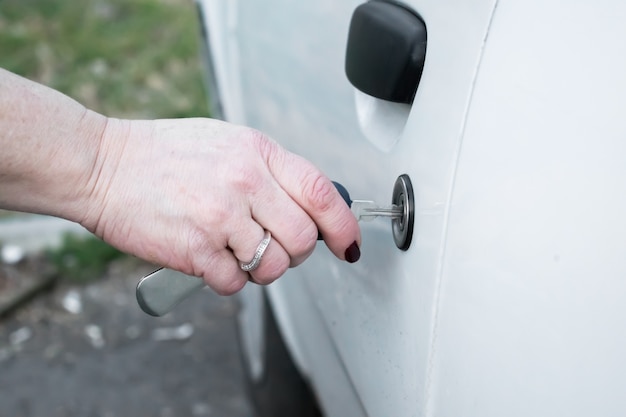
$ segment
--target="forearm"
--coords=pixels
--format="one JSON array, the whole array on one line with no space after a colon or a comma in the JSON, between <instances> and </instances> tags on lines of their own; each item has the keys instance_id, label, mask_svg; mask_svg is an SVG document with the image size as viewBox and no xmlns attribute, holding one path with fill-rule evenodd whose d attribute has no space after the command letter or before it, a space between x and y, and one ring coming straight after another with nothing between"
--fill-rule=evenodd
<instances>
[{"instance_id":1,"label":"forearm","mask_svg":"<svg viewBox=\"0 0 626 417\"><path fill-rule=\"evenodd\" d=\"M59 216L80 223L117 248L152 262L204 278L206 283L222 294L235 293L252 278L258 283L269 284L289 267L299 265L312 251L320 231L328 246L338 258L354 262L359 256L360 232L355 218L328 178L308 161L287 151L261 133L248 128L204 118L173 120L135 121L111 119L90 111L66 96L0 69L0 207ZM272 237L261 266L250 273L243 271L239 263L249 263L268 230Z\"/></svg>"},{"instance_id":2,"label":"forearm","mask_svg":"<svg viewBox=\"0 0 626 417\"><path fill-rule=\"evenodd\" d=\"M0 208L54 215L77 221L81 220L84 207L97 176L95 172L101 139L108 123L105 117L89 110L65 95L0 69Z\"/></svg>"}]
</instances>

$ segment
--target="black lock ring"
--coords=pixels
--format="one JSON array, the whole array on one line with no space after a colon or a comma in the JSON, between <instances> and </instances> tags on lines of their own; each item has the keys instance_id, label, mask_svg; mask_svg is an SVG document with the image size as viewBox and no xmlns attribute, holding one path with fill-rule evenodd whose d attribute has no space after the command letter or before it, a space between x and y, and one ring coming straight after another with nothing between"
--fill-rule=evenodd
<instances>
[{"instance_id":1,"label":"black lock ring","mask_svg":"<svg viewBox=\"0 0 626 417\"><path fill-rule=\"evenodd\" d=\"M402 174L397 179L394 185L392 197L392 204L403 208L403 215L401 218L392 220L392 232L395 243L398 248L404 251L409 249L412 239L414 224L414 194L411 180L407 174Z\"/></svg>"}]
</instances>

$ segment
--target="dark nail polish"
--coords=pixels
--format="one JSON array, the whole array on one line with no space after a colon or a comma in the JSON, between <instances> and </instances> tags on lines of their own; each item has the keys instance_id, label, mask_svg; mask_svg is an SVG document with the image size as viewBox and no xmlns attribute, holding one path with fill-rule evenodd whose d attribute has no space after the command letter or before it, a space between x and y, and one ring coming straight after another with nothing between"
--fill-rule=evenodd
<instances>
[{"instance_id":1,"label":"dark nail polish","mask_svg":"<svg viewBox=\"0 0 626 417\"><path fill-rule=\"evenodd\" d=\"M352 263L353 263L359 260L361 253L356 241L354 241L345 252L345 258L347 262Z\"/></svg>"}]
</instances>

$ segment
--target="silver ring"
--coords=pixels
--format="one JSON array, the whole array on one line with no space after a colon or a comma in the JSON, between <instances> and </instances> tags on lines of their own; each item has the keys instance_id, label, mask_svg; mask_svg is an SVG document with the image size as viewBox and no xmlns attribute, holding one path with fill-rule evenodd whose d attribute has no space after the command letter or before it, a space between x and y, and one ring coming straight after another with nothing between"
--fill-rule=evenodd
<instances>
[{"instance_id":1,"label":"silver ring","mask_svg":"<svg viewBox=\"0 0 626 417\"><path fill-rule=\"evenodd\" d=\"M265 251L269 245L271 240L271 233L266 230L264 237L259 244L255 252L253 259L248 263L240 263L240 267L243 271L248 272L252 271L258 268L260 264L263 255Z\"/></svg>"}]
</instances>

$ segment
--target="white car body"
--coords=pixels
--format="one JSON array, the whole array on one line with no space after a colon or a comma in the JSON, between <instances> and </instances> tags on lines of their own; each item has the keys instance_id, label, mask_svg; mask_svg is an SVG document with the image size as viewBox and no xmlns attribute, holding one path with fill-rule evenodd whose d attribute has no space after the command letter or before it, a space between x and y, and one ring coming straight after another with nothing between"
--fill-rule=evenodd
<instances>
[{"instance_id":1,"label":"white car body","mask_svg":"<svg viewBox=\"0 0 626 417\"><path fill-rule=\"evenodd\" d=\"M292 151L306 157L349 190L352 196L389 204L395 177L407 173L412 180L416 198L414 241L406 253L395 248L388 219L362 223L362 257L356 264L341 263L320 243L311 258L267 288L282 333L300 370L308 378L327 417L474 416L626 416L626 22L626 3L613 1L499 0L403 0L427 23L428 41L424 71L413 105L390 104L358 93L344 75L344 61L351 14L362 1L200 0L209 36L217 84L226 120L258 128ZM260 287L247 286L243 309L258 305Z\"/></svg>"}]
</instances>

